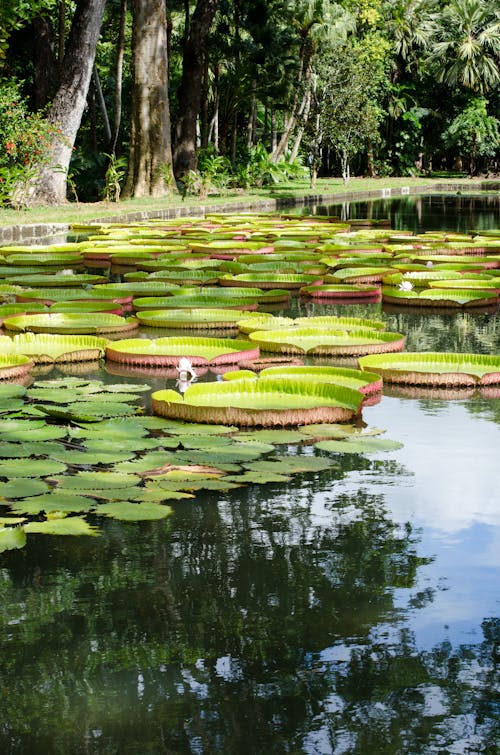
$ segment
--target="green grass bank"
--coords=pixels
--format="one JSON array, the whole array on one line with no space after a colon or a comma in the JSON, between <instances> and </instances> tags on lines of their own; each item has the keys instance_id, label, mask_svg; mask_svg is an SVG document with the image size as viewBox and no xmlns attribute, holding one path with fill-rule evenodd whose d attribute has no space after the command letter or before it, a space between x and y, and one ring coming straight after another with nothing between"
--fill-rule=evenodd
<instances>
[{"instance_id":1,"label":"green grass bank","mask_svg":"<svg viewBox=\"0 0 500 755\"><path fill-rule=\"evenodd\" d=\"M413 178L407 177L385 178L353 178L346 186L340 178L319 178L313 191L308 180L296 180L246 191L229 190L203 198L188 195L184 200L179 194L168 197L128 199L115 203L104 202L90 203L73 202L57 206L42 206L25 210L0 209L0 242L7 243L63 231L63 226L94 221L104 222L146 219L150 217L173 217L202 215L210 211L238 211L254 209L265 211L271 211L295 204L343 201L368 198L398 197L406 194L459 191L465 193L483 191L500 192L500 181L452 177Z\"/></svg>"}]
</instances>

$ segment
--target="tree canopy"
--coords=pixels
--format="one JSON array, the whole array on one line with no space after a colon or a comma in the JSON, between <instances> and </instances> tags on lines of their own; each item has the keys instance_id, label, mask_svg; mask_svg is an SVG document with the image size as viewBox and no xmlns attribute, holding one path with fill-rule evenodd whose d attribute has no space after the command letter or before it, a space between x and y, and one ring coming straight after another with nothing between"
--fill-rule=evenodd
<instances>
[{"instance_id":1,"label":"tree canopy","mask_svg":"<svg viewBox=\"0 0 500 755\"><path fill-rule=\"evenodd\" d=\"M159 195L173 191L206 193L234 186L276 181L306 172L305 157L310 149L314 154L316 167L322 175L402 175L466 165L471 172L499 170L498 117L500 102L500 8L487 0L247 0L133 0L38 0L29 4L4 0L0 10L0 204L61 202L72 193L84 201L119 195L121 190L136 196ZM464 138L464 124L480 114L488 148ZM43 150L26 154L25 145L43 134Z\"/></svg>"}]
</instances>

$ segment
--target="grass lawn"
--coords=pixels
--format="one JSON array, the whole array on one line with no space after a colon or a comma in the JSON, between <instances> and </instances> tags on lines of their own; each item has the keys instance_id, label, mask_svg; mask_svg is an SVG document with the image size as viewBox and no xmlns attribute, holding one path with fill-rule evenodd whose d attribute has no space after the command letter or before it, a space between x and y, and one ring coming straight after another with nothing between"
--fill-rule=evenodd
<instances>
[{"instance_id":1,"label":"grass lawn","mask_svg":"<svg viewBox=\"0 0 500 755\"><path fill-rule=\"evenodd\" d=\"M247 190L227 190L216 195L211 195L205 199L189 196L184 199L179 195L160 198L144 198L124 200L117 203L98 202L94 203L81 203L73 202L60 206L49 206L23 210L0 209L0 227L29 224L50 223L72 224L89 222L94 219L111 218L137 212L153 212L170 208L191 208L191 214L199 206L201 215L212 206L218 209L223 205L225 209L230 210L232 205L242 205L251 206L266 200L276 200L283 201L312 196L325 197L391 188L396 189L402 187L422 187L425 191L440 184L450 183L462 186L464 191L472 191L487 188L487 182L468 178L451 176L442 176L430 178L411 177L393 178L352 178L346 186L340 177L318 179L314 190L310 189L309 179L298 179L285 183Z\"/></svg>"}]
</instances>

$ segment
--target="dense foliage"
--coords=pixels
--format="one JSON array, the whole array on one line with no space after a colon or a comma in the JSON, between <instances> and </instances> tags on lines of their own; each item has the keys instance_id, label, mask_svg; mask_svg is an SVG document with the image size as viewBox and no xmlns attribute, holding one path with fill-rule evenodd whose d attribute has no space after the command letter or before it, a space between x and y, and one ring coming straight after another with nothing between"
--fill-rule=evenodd
<instances>
[{"instance_id":1,"label":"dense foliage","mask_svg":"<svg viewBox=\"0 0 500 755\"><path fill-rule=\"evenodd\" d=\"M305 155L312 152L311 184L319 174L351 175L410 175L440 170L497 173L499 156L500 11L497 4L484 0L346 0L225 0L167 1L167 15L154 0L134 0L107 0L90 87L82 93L87 100L69 166L51 166L65 173L68 188L82 200L118 198L130 166L157 161L164 190L153 175L154 193L178 190L203 195L237 186L245 188L307 174ZM73 23L79 5L87 5L91 15L93 0L77 3L42 0L29 5L11 0L0 8L0 168L3 186L0 203L12 202L21 183L32 180L37 164L50 161L50 150L43 149L43 137L54 135L59 124L49 109L57 93L68 52L83 30ZM139 70L146 51L138 46L144 17L162 26L168 57L168 80L160 100L168 105L159 127L158 105L152 106L153 72ZM130 167L126 192L138 196L138 181ZM25 151L32 138L41 152Z\"/></svg>"}]
</instances>

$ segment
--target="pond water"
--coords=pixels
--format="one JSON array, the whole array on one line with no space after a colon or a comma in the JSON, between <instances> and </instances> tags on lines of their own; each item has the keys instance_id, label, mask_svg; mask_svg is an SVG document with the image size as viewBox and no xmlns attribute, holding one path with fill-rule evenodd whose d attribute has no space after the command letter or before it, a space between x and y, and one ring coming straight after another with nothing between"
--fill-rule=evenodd
<instances>
[{"instance_id":1,"label":"pond water","mask_svg":"<svg viewBox=\"0 0 500 755\"><path fill-rule=\"evenodd\" d=\"M250 485L228 493L202 493L193 502L173 502L174 516L159 522L133 524L105 521L100 538L49 538L31 535L24 550L2 553L0 564L1 669L0 674L0 753L295 753L497 753L500 736L500 474L500 399L475 394L454 398L385 388L382 402L363 411L363 421L404 444L400 450L365 456L338 454L336 466L323 473L296 475L289 484ZM499 313L410 313L369 305L348 307L348 314L385 319L389 330L408 334L407 350L500 353ZM293 302L292 314L346 314L346 308ZM451 230L462 229L462 215L439 220ZM386 203L370 207L371 214L383 217L391 208ZM151 378L152 388L163 387L165 382ZM401 220L394 227L414 227Z\"/></svg>"}]
</instances>

